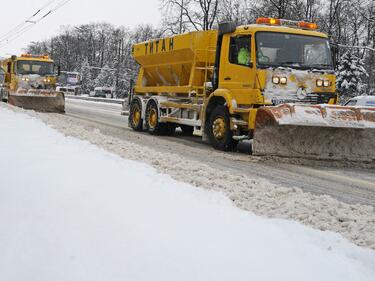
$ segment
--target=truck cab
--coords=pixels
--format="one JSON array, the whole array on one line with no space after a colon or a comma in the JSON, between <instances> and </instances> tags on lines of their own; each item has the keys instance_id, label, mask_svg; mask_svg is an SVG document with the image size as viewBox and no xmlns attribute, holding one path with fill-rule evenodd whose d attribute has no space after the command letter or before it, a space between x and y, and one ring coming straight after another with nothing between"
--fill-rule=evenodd
<instances>
[{"instance_id":1,"label":"truck cab","mask_svg":"<svg viewBox=\"0 0 375 281\"><path fill-rule=\"evenodd\" d=\"M61 75L59 77L58 81L59 87L56 89L69 95L80 95L82 94L81 81L81 75L79 72L61 71Z\"/></svg>"},{"instance_id":2,"label":"truck cab","mask_svg":"<svg viewBox=\"0 0 375 281\"><path fill-rule=\"evenodd\" d=\"M255 24L229 29L222 29L222 38L220 61L216 65L218 80L217 88L230 93L231 98L236 101L237 106L244 107L255 107L259 105L276 105L285 103L332 104L336 103L335 78L334 69L329 41L327 35L316 31L314 24L300 23L273 19L261 18ZM302 28L293 28L297 24Z\"/></svg>"},{"instance_id":3,"label":"truck cab","mask_svg":"<svg viewBox=\"0 0 375 281\"><path fill-rule=\"evenodd\" d=\"M51 90L56 88L57 77L54 63L47 55L39 56L35 56L28 54L24 54L18 57L14 56L1 62L6 71L5 84L11 93L14 93L21 89L25 90L36 89L44 89Z\"/></svg>"}]
</instances>

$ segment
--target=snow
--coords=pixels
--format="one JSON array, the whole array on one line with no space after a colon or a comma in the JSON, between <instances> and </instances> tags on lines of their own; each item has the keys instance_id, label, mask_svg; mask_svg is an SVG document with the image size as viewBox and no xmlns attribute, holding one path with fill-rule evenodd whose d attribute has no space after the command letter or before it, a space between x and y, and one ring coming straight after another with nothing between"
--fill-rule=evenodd
<instances>
[{"instance_id":1,"label":"snow","mask_svg":"<svg viewBox=\"0 0 375 281\"><path fill-rule=\"evenodd\" d=\"M375 250L375 214L373 206L361 204L351 204L345 203L328 195L337 193L338 191L329 192L325 195L311 193L303 190L300 185L294 186L286 186L282 184L274 184L264 178L260 178L251 173L245 173L240 168L237 173L223 167L218 169L204 163L198 159L194 160L182 156L177 150L183 150L194 155L197 151L197 147L173 144L160 138L154 138L155 148L146 146L140 138L140 134L124 131L128 135L126 140L107 133L107 126L95 124L61 114L47 114L24 110L4 104L0 104L0 108L8 108L15 112L23 113L41 120L46 124L56 129L64 135L87 141L124 158L133 160L147 164L153 167L160 173L169 175L175 179L200 188L222 192L240 209L251 212L257 215L273 218L293 220L318 230L335 232L340 234L357 245ZM211 150L209 153L214 157L224 157L235 163L239 161L251 162L260 160L232 154L224 154L220 152ZM356 163L354 167L370 169L374 168L373 164ZM170 150L160 151L156 147L166 144L170 145ZM306 162L293 160L289 163L306 165ZM203 158L207 151L202 147L201 152ZM338 189L334 185L333 190Z\"/></svg>"},{"instance_id":2,"label":"snow","mask_svg":"<svg viewBox=\"0 0 375 281\"><path fill-rule=\"evenodd\" d=\"M316 105L312 106L306 105L287 104L293 108L287 115L285 113L277 118L278 124L283 125L312 126L340 128L368 128L375 129L375 122L373 120L375 116L375 111L371 109L358 107L354 109L349 107L338 107L335 105Z\"/></svg>"},{"instance_id":3,"label":"snow","mask_svg":"<svg viewBox=\"0 0 375 281\"><path fill-rule=\"evenodd\" d=\"M262 218L238 209L223 194L197 188L174 180L147 165L121 158L86 142L63 135L34 118L0 108L0 132L4 132L0 139L0 170L3 175L0 179L0 280L81 280L289 280L375 280L375 251L357 247L337 234L318 231L291 221Z\"/></svg>"}]
</instances>

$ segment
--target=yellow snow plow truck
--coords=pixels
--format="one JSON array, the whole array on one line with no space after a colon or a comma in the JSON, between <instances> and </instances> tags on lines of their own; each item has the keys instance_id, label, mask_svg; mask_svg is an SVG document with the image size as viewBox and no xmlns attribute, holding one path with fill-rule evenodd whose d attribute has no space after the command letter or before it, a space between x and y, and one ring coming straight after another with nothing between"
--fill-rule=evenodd
<instances>
[{"instance_id":1,"label":"yellow snow plow truck","mask_svg":"<svg viewBox=\"0 0 375 281\"><path fill-rule=\"evenodd\" d=\"M136 85L129 97L129 126L138 131L144 129L153 134L172 134L178 126L185 133L199 135L210 142L214 148L222 150L232 150L240 140L252 140L253 154L340 160L371 161L375 160L375 109L338 106L335 84L334 59L327 35L317 31L314 23L290 21L270 18L259 18L256 24L237 27L231 23L220 24L218 30L194 32L137 44L133 46L133 56L141 67Z\"/></svg>"},{"instance_id":2,"label":"yellow snow plow truck","mask_svg":"<svg viewBox=\"0 0 375 281\"><path fill-rule=\"evenodd\" d=\"M65 97L63 93L56 91L57 76L56 74L54 62L47 56L36 56L25 54L19 57L13 56L0 62L1 65L5 72L4 94L2 99L13 105L26 109L30 109L43 112L52 112L65 113Z\"/></svg>"}]
</instances>

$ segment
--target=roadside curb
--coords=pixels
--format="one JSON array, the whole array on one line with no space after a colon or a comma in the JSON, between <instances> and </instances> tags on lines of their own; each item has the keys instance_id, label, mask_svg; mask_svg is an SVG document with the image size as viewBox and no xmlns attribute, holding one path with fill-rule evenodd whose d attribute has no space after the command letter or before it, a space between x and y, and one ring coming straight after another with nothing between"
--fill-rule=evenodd
<instances>
[{"instance_id":1,"label":"roadside curb","mask_svg":"<svg viewBox=\"0 0 375 281\"><path fill-rule=\"evenodd\" d=\"M116 104L122 104L123 100L124 99L112 99L96 97L87 97L79 96L69 95L65 95L66 98L69 99L84 100L96 102L102 102Z\"/></svg>"}]
</instances>

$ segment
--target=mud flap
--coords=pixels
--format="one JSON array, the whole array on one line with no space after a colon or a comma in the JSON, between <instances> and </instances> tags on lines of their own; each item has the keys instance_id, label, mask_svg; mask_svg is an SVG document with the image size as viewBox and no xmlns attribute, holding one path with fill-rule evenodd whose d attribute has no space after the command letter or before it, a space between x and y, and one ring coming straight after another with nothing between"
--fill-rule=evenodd
<instances>
[{"instance_id":1,"label":"mud flap","mask_svg":"<svg viewBox=\"0 0 375 281\"><path fill-rule=\"evenodd\" d=\"M47 91L29 92L31 91L22 93L24 92L9 95L9 103L15 106L20 107L26 109L33 110L41 112L48 112L65 113L65 98L64 94L60 92L51 91Z\"/></svg>"},{"instance_id":2,"label":"mud flap","mask_svg":"<svg viewBox=\"0 0 375 281\"><path fill-rule=\"evenodd\" d=\"M375 161L375 108L361 108L321 105L312 106L308 105L296 105L286 104L281 106L271 107L265 107L258 110L256 121L256 128L254 132L253 147L253 154L258 155L270 155L290 157L299 157L315 159L328 160Z\"/></svg>"}]
</instances>

